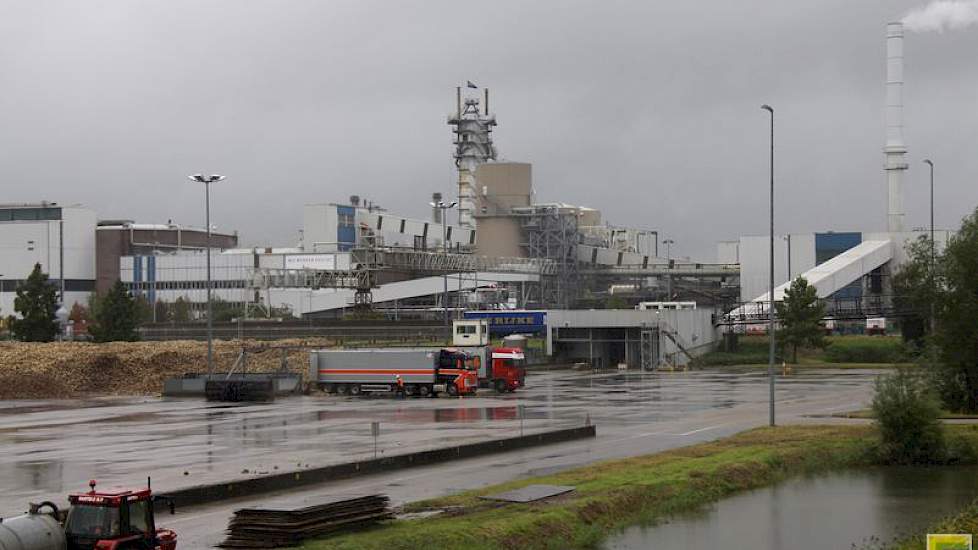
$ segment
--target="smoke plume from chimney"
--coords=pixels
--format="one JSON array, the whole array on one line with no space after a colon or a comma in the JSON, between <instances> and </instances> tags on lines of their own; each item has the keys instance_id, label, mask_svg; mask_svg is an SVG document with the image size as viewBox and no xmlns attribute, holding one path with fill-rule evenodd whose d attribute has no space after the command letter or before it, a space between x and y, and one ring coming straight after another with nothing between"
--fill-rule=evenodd
<instances>
[{"instance_id":1,"label":"smoke plume from chimney","mask_svg":"<svg viewBox=\"0 0 978 550\"><path fill-rule=\"evenodd\" d=\"M905 15L902 21L906 28L914 32L923 32L953 30L960 29L978 23L978 0L932 0L928 5L914 10Z\"/></svg>"}]
</instances>

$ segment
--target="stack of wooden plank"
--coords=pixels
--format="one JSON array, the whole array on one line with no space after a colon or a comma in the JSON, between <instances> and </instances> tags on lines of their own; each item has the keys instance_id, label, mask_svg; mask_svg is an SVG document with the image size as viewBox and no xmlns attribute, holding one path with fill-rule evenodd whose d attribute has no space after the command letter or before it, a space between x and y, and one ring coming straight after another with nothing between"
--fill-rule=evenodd
<instances>
[{"instance_id":1,"label":"stack of wooden plank","mask_svg":"<svg viewBox=\"0 0 978 550\"><path fill-rule=\"evenodd\" d=\"M296 546L306 539L359 529L393 517L389 504L389 498L385 495L371 495L361 497L337 500L318 505L290 510L249 508L237 510L230 522L226 539L219 547L226 548L272 548Z\"/></svg>"}]
</instances>

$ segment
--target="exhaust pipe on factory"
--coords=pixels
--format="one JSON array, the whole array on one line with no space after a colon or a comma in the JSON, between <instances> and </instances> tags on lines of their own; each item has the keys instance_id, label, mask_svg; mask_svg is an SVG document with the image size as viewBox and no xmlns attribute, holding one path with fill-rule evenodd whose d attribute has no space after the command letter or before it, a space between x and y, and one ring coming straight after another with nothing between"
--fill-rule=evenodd
<instances>
[{"instance_id":1,"label":"exhaust pipe on factory","mask_svg":"<svg viewBox=\"0 0 978 550\"><path fill-rule=\"evenodd\" d=\"M903 196L903 185L904 173L908 167L905 158L907 152L903 135L903 44L904 30L902 22L895 22L887 24L886 45L886 97L885 101L886 139L884 150L885 158L885 171L887 175L887 225L889 233L899 233L904 231L904 220L905 216Z\"/></svg>"}]
</instances>

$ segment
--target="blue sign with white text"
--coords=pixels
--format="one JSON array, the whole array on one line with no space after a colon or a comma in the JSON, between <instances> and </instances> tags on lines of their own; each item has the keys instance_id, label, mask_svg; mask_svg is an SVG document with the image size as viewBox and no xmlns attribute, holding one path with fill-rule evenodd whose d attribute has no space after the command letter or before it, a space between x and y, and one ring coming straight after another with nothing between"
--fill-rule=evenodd
<instances>
[{"instance_id":1,"label":"blue sign with white text","mask_svg":"<svg viewBox=\"0 0 978 550\"><path fill-rule=\"evenodd\" d=\"M488 319L490 335L500 335L542 333L546 330L546 311L534 310L513 310L509 311L466 311L463 319Z\"/></svg>"}]
</instances>

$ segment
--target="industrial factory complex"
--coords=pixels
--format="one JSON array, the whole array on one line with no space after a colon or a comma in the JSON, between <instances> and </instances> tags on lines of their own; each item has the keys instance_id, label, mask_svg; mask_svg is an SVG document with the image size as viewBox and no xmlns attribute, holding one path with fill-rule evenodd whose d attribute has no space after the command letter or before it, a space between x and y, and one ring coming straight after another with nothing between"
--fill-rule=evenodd
<instances>
[{"instance_id":1,"label":"industrial factory complex","mask_svg":"<svg viewBox=\"0 0 978 550\"><path fill-rule=\"evenodd\" d=\"M489 91L459 87L448 122L453 140L458 186L449 193L432 192L430 218L411 218L357 197L323 197L323 203L283 205L303 217L300 243L240 249L237 233L213 232L171 223L144 223L131 220L100 220L96 212L82 206L53 203L0 205L0 311L13 312L14 289L38 262L60 288L63 304L85 303L93 292L103 292L118 279L150 303L187 301L201 317L207 289L207 247L211 248L211 285L216 299L242 306L260 305L267 316L272 310L306 318L344 318L366 311L392 319L436 319L480 314L497 317L496 329L545 335L550 353L651 367L668 355L678 362L715 342L722 332L762 323L768 316L768 235L718 242L716 257L704 262L672 259L654 227L619 227L591 207L560 202L537 202L531 163L498 160L492 134L497 119L489 108ZM830 304L830 313L864 317L885 314L888 277L905 258L905 243L919 234L905 228L902 188L906 168L902 116L902 25L896 22L887 27L885 176L887 180L887 227L877 232L827 231L775 236L775 300L782 299L789 280L803 275ZM941 247L949 233L940 230L935 239Z\"/></svg>"},{"instance_id":2,"label":"industrial factory complex","mask_svg":"<svg viewBox=\"0 0 978 550\"><path fill-rule=\"evenodd\" d=\"M105 2L13 2L4 9L0 152L0 486L0 550L384 549L551 548L969 548L978 531L978 189L970 184L978 138L978 0L902 0L898 2L617 2L484 4L451 2Z\"/></svg>"}]
</instances>

